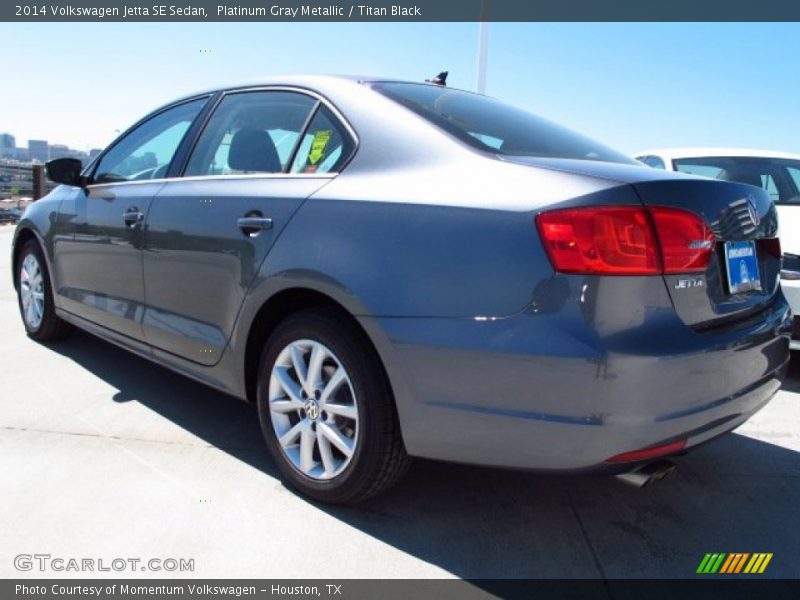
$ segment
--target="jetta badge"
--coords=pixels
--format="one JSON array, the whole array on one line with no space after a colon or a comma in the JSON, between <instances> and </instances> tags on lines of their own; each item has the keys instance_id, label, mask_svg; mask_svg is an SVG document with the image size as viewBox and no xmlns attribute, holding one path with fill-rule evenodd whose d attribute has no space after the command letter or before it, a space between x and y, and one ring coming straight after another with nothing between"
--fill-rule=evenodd
<instances>
[{"instance_id":1,"label":"jetta badge","mask_svg":"<svg viewBox=\"0 0 800 600\"><path fill-rule=\"evenodd\" d=\"M675 282L674 287L676 289L684 289L697 288L704 287L704 282L703 278L693 278L689 279L679 279Z\"/></svg>"},{"instance_id":2,"label":"jetta badge","mask_svg":"<svg viewBox=\"0 0 800 600\"><path fill-rule=\"evenodd\" d=\"M748 212L753 225L757 227L760 223L760 217L758 213L758 208L755 199L752 195L748 195L747 200L746 198Z\"/></svg>"}]
</instances>

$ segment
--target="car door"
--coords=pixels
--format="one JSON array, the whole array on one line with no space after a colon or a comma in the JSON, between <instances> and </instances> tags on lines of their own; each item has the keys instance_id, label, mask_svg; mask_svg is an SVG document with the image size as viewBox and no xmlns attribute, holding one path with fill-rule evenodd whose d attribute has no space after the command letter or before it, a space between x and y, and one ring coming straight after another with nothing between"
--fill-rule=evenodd
<instances>
[{"instance_id":1,"label":"car door","mask_svg":"<svg viewBox=\"0 0 800 600\"><path fill-rule=\"evenodd\" d=\"M85 189L78 190L62 203L59 221L57 263L59 304L62 309L116 332L138 340L143 340L142 321L144 295L142 261L143 233L142 226L153 197L164 184L167 171L184 136L207 99L200 98L169 107L146 119L117 140L97 161Z\"/></svg>"},{"instance_id":2,"label":"car door","mask_svg":"<svg viewBox=\"0 0 800 600\"><path fill-rule=\"evenodd\" d=\"M248 288L270 248L304 199L327 183L354 148L354 137L321 100L305 92L283 89L259 89L224 93L193 149L183 177L170 180L157 192L147 217L144 258L144 280L146 304L143 321L146 340L155 348L207 366L215 364L223 352Z\"/></svg>"}]
</instances>

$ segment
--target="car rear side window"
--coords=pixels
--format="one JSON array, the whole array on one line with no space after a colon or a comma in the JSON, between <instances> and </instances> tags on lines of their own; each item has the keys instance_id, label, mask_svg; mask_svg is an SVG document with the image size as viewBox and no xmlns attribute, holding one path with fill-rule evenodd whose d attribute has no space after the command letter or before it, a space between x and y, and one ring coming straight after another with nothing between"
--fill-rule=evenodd
<instances>
[{"instance_id":1,"label":"car rear side window","mask_svg":"<svg viewBox=\"0 0 800 600\"><path fill-rule=\"evenodd\" d=\"M337 172L348 159L354 147L352 139L327 106L321 105L306 130L300 143L291 169L292 173L324 173Z\"/></svg>"},{"instance_id":2,"label":"car rear side window","mask_svg":"<svg viewBox=\"0 0 800 600\"><path fill-rule=\"evenodd\" d=\"M301 93L282 91L252 91L227 94L215 110L192 152L185 174L189 176L242 174L255 173L280 173L285 171L297 145L300 134L317 103L316 99Z\"/></svg>"},{"instance_id":3,"label":"car rear side window","mask_svg":"<svg viewBox=\"0 0 800 600\"><path fill-rule=\"evenodd\" d=\"M485 96L433 85L408 83L385 82L372 84L373 89L404 106L476 149L503 155L526 156L603 161L630 164L640 164L629 157L575 132L523 110Z\"/></svg>"},{"instance_id":4,"label":"car rear side window","mask_svg":"<svg viewBox=\"0 0 800 600\"><path fill-rule=\"evenodd\" d=\"M106 183L163 178L185 134L207 100L203 98L184 103L164 110L144 122L114 144L100 159L94 172L93 183Z\"/></svg>"}]
</instances>

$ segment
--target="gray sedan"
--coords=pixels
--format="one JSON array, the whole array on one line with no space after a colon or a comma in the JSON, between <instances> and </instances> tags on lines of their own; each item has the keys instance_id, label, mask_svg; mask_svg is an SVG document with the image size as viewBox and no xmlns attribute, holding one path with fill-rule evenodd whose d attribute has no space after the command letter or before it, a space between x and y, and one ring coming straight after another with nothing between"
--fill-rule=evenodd
<instances>
[{"instance_id":1,"label":"gray sedan","mask_svg":"<svg viewBox=\"0 0 800 600\"><path fill-rule=\"evenodd\" d=\"M435 84L331 77L293 77L195 94L158 109L127 130L88 166L67 158L48 163L49 177L62 185L29 208L16 228L12 272L25 328L35 341L54 341L76 326L238 398L256 403L267 448L287 481L308 496L333 503L356 503L387 488L400 478L413 456L486 465L563 472L633 473L641 484L666 471L651 465L728 432L759 410L779 388L788 363L790 313L778 283L781 255L775 209L765 192L754 187L647 169L619 152L500 101Z\"/></svg>"}]
</instances>

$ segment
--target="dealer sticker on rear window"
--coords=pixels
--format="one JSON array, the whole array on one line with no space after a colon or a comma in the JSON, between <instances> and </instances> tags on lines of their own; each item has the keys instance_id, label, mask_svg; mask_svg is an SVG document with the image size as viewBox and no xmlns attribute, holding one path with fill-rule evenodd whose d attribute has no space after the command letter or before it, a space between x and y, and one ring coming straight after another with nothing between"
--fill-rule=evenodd
<instances>
[{"instance_id":1,"label":"dealer sticker on rear window","mask_svg":"<svg viewBox=\"0 0 800 600\"><path fill-rule=\"evenodd\" d=\"M727 278L730 293L735 294L753 290L762 290L755 242L751 241L725 242L725 250Z\"/></svg>"}]
</instances>

